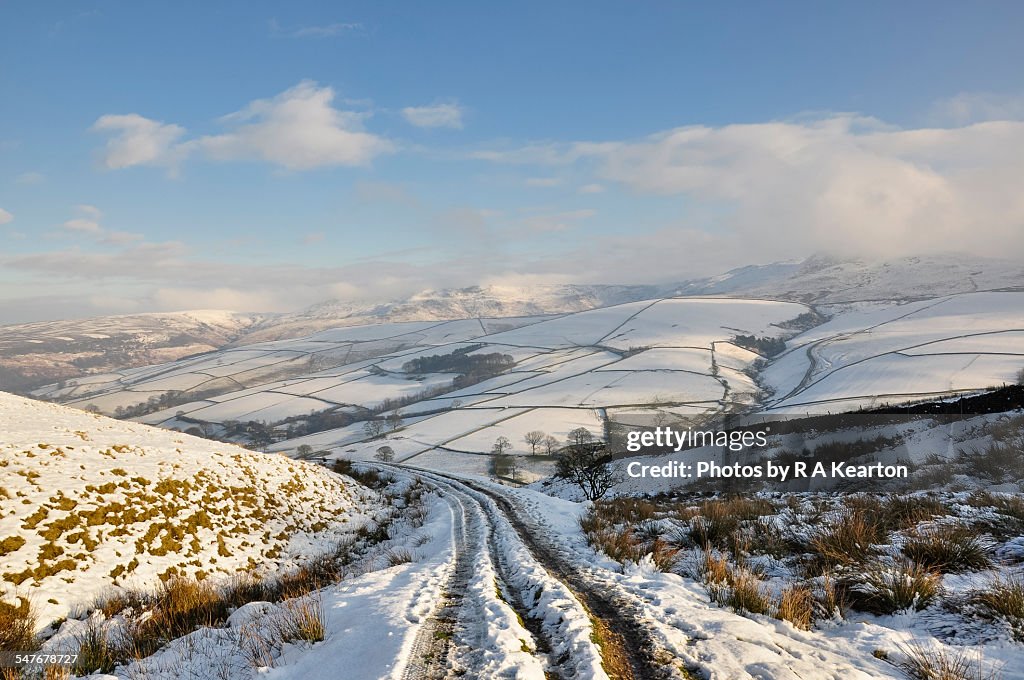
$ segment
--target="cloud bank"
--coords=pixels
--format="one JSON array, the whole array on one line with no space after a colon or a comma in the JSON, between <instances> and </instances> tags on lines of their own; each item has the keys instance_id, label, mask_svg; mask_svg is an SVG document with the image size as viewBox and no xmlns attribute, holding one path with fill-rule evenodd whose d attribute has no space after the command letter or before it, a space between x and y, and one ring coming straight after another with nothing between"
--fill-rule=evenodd
<instances>
[{"instance_id":1,"label":"cloud bank","mask_svg":"<svg viewBox=\"0 0 1024 680\"><path fill-rule=\"evenodd\" d=\"M110 170L142 165L176 167L189 156L199 155L213 161L263 161L291 170L306 170L329 166L358 166L367 164L375 157L394 150L393 142L365 131L362 124L367 115L334 107L335 91L329 87L322 87L311 81L302 82L270 99L254 100L241 110L222 117L219 122L229 129L222 133L183 140L187 131L183 127L149 119L137 114L103 116L91 127L94 131L111 135L102 154L102 164Z\"/></svg>"}]
</instances>

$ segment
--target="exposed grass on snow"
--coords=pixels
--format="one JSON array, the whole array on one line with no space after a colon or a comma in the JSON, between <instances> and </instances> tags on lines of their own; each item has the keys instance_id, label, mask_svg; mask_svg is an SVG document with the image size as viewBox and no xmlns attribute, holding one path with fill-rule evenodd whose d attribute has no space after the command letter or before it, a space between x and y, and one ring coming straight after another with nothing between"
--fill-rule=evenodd
<instances>
[{"instance_id":1,"label":"exposed grass on snow","mask_svg":"<svg viewBox=\"0 0 1024 680\"><path fill-rule=\"evenodd\" d=\"M896 665L913 680L995 680L1001 676L997 670L984 667L975 657L963 650L946 650L926 647L920 643L915 642L901 648L904 657Z\"/></svg>"},{"instance_id":2,"label":"exposed grass on snow","mask_svg":"<svg viewBox=\"0 0 1024 680\"><path fill-rule=\"evenodd\" d=\"M1001 618L1007 622L1013 630L1016 638L1024 643L1024 578L1016 577L1007 579L997 579L986 588L975 594L974 601L990 616Z\"/></svg>"},{"instance_id":3,"label":"exposed grass on snow","mask_svg":"<svg viewBox=\"0 0 1024 680\"><path fill-rule=\"evenodd\" d=\"M268 575L243 572L222 583L185 576L174 576L162 581L155 591L147 592L119 589L94 603L88 628L78 639L81 660L75 671L83 674L98 670L108 672L119 665L150 656L170 641L204 627L223 627L232 611L253 601L281 602L268 630L247 630L238 643L255 666L270 664L273 649L289 641L317 642L325 638L325 619L317 591L344 578L349 563L389 537L392 525L400 519L413 527L421 526L425 516L424 501L425 487L417 481L390 495L392 510L375 523L371 522L357 530L354 536L341 540L330 550L289 571ZM383 553L389 563L411 561L414 557L407 551L393 549ZM108 631L101 622L119 615L125 624ZM10 616L24 616L23 610L11 607ZM372 476L383 487L387 483L383 476ZM9 612L0 608L0 616Z\"/></svg>"},{"instance_id":4,"label":"exposed grass on snow","mask_svg":"<svg viewBox=\"0 0 1024 680\"><path fill-rule=\"evenodd\" d=\"M0 651L33 650L37 646L35 636L36 618L29 600L20 597L17 604L0 601Z\"/></svg>"},{"instance_id":5,"label":"exposed grass on snow","mask_svg":"<svg viewBox=\"0 0 1024 680\"><path fill-rule=\"evenodd\" d=\"M324 640L326 633L325 617L321 600L315 596L307 596L286 601L283 605L275 625L280 641L289 642L300 640L312 643Z\"/></svg>"},{"instance_id":6,"label":"exposed grass on snow","mask_svg":"<svg viewBox=\"0 0 1024 680\"><path fill-rule=\"evenodd\" d=\"M991 542L980 536L973 530L962 525L940 525L914 532L906 540L902 548L903 554L909 559L925 567L945 573L952 573L981 570L991 566Z\"/></svg>"},{"instance_id":7,"label":"exposed grass on snow","mask_svg":"<svg viewBox=\"0 0 1024 680\"><path fill-rule=\"evenodd\" d=\"M812 538L811 547L823 563L828 566L862 564L877 552L876 545L884 541L885 535L883 524L874 515L860 508L844 510L825 524Z\"/></svg>"},{"instance_id":8,"label":"exposed grass on snow","mask_svg":"<svg viewBox=\"0 0 1024 680\"><path fill-rule=\"evenodd\" d=\"M919 611L925 608L937 598L941 589L941 575L937 572L919 564L909 561L890 564L880 561L865 565L863 573L851 577L848 586L848 595L852 608L876 614L890 614L910 609Z\"/></svg>"}]
</instances>

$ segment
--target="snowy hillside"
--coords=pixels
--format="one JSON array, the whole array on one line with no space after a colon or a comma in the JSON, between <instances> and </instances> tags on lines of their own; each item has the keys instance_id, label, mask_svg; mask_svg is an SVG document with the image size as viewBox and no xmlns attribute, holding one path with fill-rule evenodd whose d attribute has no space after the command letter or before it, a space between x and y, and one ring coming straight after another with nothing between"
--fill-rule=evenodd
<instances>
[{"instance_id":1,"label":"snowy hillside","mask_svg":"<svg viewBox=\"0 0 1024 680\"><path fill-rule=\"evenodd\" d=\"M789 340L787 353L773 361L763 373L763 380L775 393L769 405L772 410L820 411L848 409L910 400L1013 383L1024 364L1024 293L1001 292L964 294L903 304L886 303L862 304L847 308L828 322Z\"/></svg>"},{"instance_id":2,"label":"snowy hillside","mask_svg":"<svg viewBox=\"0 0 1024 680\"><path fill-rule=\"evenodd\" d=\"M241 342L245 344L298 337L326 329L370 324L453 320L458 319L519 317L572 313L629 302L658 298L670 293L674 286L565 285L502 286L494 285L420 292L407 298L385 302L354 302L333 300L320 303L302 311L278 316L254 327Z\"/></svg>"},{"instance_id":3,"label":"snowy hillside","mask_svg":"<svg viewBox=\"0 0 1024 680\"><path fill-rule=\"evenodd\" d=\"M810 303L834 303L867 300L907 300L970 292L1007 289L1024 290L1024 267L1017 261L988 259L952 254L892 259L880 261L848 260L825 256L812 257L802 262L743 267L718 276L686 282L679 287L687 294L724 294L794 300Z\"/></svg>"},{"instance_id":4,"label":"snowy hillside","mask_svg":"<svg viewBox=\"0 0 1024 680\"><path fill-rule=\"evenodd\" d=\"M31 596L44 624L78 606L86 605L112 585L148 587L169 576L228 576L247 569L271 569L311 555L355 525L372 504L357 485L349 485L322 468L279 456L254 453L237 447L0 393L0 465L3 471L0 487L0 570L4 600L17 594Z\"/></svg>"},{"instance_id":5,"label":"snowy hillside","mask_svg":"<svg viewBox=\"0 0 1024 680\"><path fill-rule=\"evenodd\" d=\"M103 317L93 319L40 322L18 325L0 326L0 389L15 390L87 374L164 362L215 349L233 340L260 319L261 315L209 310Z\"/></svg>"}]
</instances>

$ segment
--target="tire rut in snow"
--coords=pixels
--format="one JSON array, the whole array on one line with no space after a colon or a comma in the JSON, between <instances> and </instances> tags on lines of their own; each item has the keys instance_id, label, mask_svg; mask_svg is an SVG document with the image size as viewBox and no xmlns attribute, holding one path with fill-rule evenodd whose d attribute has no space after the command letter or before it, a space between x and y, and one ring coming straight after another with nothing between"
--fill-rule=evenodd
<instances>
[{"instance_id":1,"label":"tire rut in snow","mask_svg":"<svg viewBox=\"0 0 1024 680\"><path fill-rule=\"evenodd\" d=\"M409 654L409 660L402 674L403 680L439 680L448 677L449 659L452 650L456 617L472 576L473 560L468 545L468 534L466 524L465 509L461 503L448 500L453 513L454 567L450 575L440 602L418 631Z\"/></svg>"},{"instance_id":2,"label":"tire rut in snow","mask_svg":"<svg viewBox=\"0 0 1024 680\"><path fill-rule=\"evenodd\" d=\"M497 579L497 587L501 598L517 615L525 629L531 634L535 649L535 655L544 658L545 676L551 680L575 677L573 673L565 671L561 666L570 660L567 651L564 658L554 658L551 653L555 645L549 633L543 626L543 621L533 616L530 608L523 600L519 589L513 587L509 571L512 567L494 539L496 530L495 519L491 514L491 509L487 507L471 494L459 489L460 483L448 478L426 474L425 476L437 484L447 487L450 498L455 498L464 511L469 503L474 509L472 515L477 516L485 522L482 537Z\"/></svg>"},{"instance_id":3,"label":"tire rut in snow","mask_svg":"<svg viewBox=\"0 0 1024 680\"><path fill-rule=\"evenodd\" d=\"M655 641L648 626L644 623L633 598L609 588L607 584L594 582L567 560L557 548L540 539L529 527L514 504L501 494L471 482L459 480L464 485L491 498L498 506L533 555L556 578L568 587L585 606L592 618L596 634L599 638L606 672L615 680L653 680L677 677L677 671L671 667L657 662L654 657L660 647Z\"/></svg>"}]
</instances>

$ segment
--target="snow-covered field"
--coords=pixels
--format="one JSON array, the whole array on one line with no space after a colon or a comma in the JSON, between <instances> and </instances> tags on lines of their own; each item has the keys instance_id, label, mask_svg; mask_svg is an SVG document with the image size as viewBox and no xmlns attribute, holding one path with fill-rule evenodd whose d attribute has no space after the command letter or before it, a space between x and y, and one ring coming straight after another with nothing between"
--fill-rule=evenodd
<instances>
[{"instance_id":1,"label":"snow-covered field","mask_svg":"<svg viewBox=\"0 0 1024 680\"><path fill-rule=\"evenodd\" d=\"M827 322L789 340L787 353L773 361L762 374L763 382L775 392L769 408L779 411L820 412L911 400L931 395L975 390L1014 382L1024 363L1024 345L1015 341L1024 325L1024 294L1013 292L963 294L901 304L878 302L857 304Z\"/></svg>"}]
</instances>

